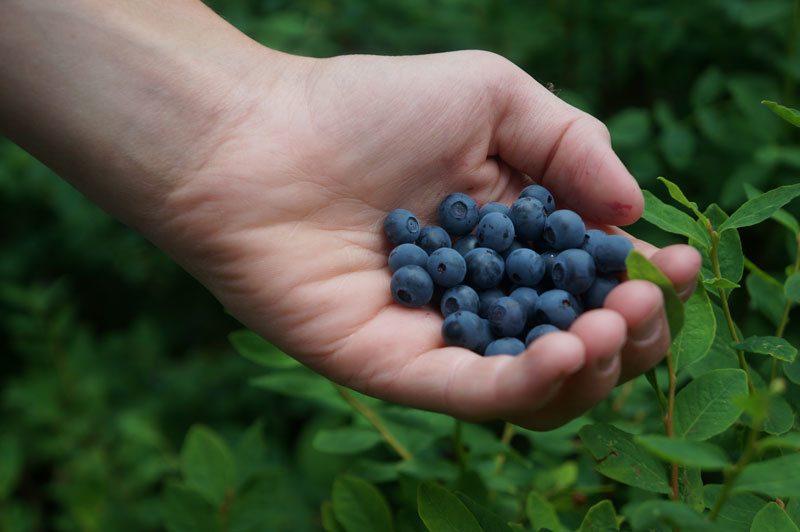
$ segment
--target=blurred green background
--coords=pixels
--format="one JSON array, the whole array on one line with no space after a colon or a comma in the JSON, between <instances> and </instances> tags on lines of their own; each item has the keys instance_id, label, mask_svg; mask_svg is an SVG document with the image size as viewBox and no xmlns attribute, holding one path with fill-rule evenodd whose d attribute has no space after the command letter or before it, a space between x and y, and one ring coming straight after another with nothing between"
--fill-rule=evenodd
<instances>
[{"instance_id":1,"label":"blurred green background","mask_svg":"<svg viewBox=\"0 0 800 532\"><path fill-rule=\"evenodd\" d=\"M235 443L258 418L264 439L263 459L277 479L274 485L294 494L281 502L283 511L296 517L286 531L318 528L319 504L329 491L335 462L311 450L308 436L315 427L332 423L307 404L251 387L247 381L260 370L232 350L226 336L239 327L201 286L141 237L110 218L11 142L0 138L0 406L0 531L162 531L160 501L163 482L178 475L180 445L190 426L201 422ZM345 1L215 0L208 5L254 39L285 52L322 57L346 53L414 54L473 48L489 50L508 57L542 83L553 83L560 97L608 123L615 148L642 186L664 197L655 177L662 175L680 184L689 197L704 206L715 201L729 212L744 199L743 183L764 189L797 181L800 159L797 133L759 103L763 98L796 107L800 68L797 3L789 0L550 1L469 0ZM784 231L741 231L746 255L780 278L796 247ZM638 223L632 231L664 245L671 240ZM741 318L758 331L762 318L742 314Z\"/></svg>"}]
</instances>

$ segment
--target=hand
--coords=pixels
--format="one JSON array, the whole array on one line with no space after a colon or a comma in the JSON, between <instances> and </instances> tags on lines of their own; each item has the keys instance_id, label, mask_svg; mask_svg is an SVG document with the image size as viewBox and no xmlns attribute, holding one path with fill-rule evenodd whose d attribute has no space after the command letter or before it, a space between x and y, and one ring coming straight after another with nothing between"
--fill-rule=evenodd
<instances>
[{"instance_id":1,"label":"hand","mask_svg":"<svg viewBox=\"0 0 800 532\"><path fill-rule=\"evenodd\" d=\"M442 316L429 308L407 309L392 302L386 258L391 248L382 231L383 218L395 207L415 211L423 225L434 223L437 203L449 192L467 192L481 204L492 200L511 204L531 178L549 188L563 207L572 208L597 224L628 224L639 218L644 204L638 187L611 149L606 128L595 119L567 105L507 61L484 52L461 52L417 57L349 56L323 60L291 58L282 81L265 88L256 83L240 93L249 95L236 109L248 110L211 135L224 140L170 197L171 223L162 229L168 250L203 282L242 322L321 374L362 392L393 401L473 420L504 418L526 427L544 430L564 423L604 399L616 384L656 365L670 344L660 290L648 282L625 281L609 295L605 308L584 313L569 330L543 337L518 356L482 357L461 348L445 347L441 338ZM701 257L687 245L660 250L635 240L636 247L655 262L687 298L694 286Z\"/></svg>"}]
</instances>

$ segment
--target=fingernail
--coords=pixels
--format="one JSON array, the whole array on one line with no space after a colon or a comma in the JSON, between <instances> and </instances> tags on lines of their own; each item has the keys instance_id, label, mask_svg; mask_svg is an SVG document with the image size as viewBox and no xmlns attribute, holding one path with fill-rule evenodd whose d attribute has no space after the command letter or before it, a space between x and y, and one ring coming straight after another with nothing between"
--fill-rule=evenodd
<instances>
[{"instance_id":1,"label":"fingernail","mask_svg":"<svg viewBox=\"0 0 800 532\"><path fill-rule=\"evenodd\" d=\"M663 306L658 306L647 318L637 325L629 330L628 336L630 341L637 344L648 344L655 341L660 337L665 320Z\"/></svg>"},{"instance_id":2,"label":"fingernail","mask_svg":"<svg viewBox=\"0 0 800 532\"><path fill-rule=\"evenodd\" d=\"M610 354L603 357L597 359L594 363L595 373L599 375L604 375L613 372L616 368L616 364L619 358L619 354L615 352Z\"/></svg>"}]
</instances>

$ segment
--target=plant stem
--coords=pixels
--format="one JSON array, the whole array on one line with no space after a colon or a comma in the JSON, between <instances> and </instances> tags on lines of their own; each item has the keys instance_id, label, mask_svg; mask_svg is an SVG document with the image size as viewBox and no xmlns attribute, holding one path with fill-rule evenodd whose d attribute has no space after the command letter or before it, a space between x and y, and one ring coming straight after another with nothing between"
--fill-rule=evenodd
<instances>
[{"instance_id":1,"label":"plant stem","mask_svg":"<svg viewBox=\"0 0 800 532\"><path fill-rule=\"evenodd\" d=\"M462 471L466 468L467 460L467 455L464 448L463 441L463 423L460 419L455 419L454 438L457 459L459 467Z\"/></svg>"},{"instance_id":2,"label":"plant stem","mask_svg":"<svg viewBox=\"0 0 800 532\"><path fill-rule=\"evenodd\" d=\"M514 425L506 421L501 439L501 443L505 445L509 445L514 433ZM502 452L497 455L495 462L494 476L499 475L502 469L506 459L506 455Z\"/></svg>"},{"instance_id":3,"label":"plant stem","mask_svg":"<svg viewBox=\"0 0 800 532\"><path fill-rule=\"evenodd\" d=\"M787 298L784 308L783 314L776 333L777 338L782 338L789 320L789 314L793 303ZM800 272L800 234L797 237L797 248L795 261L793 267L793 274ZM777 372L778 362L777 358L773 358L771 367L770 378L770 382L775 379Z\"/></svg>"},{"instance_id":4,"label":"plant stem","mask_svg":"<svg viewBox=\"0 0 800 532\"><path fill-rule=\"evenodd\" d=\"M371 409L357 400L346 388L338 384L332 383L343 399L366 418L379 432L387 444L404 460L411 460L413 456L396 438L383 423L375 412Z\"/></svg>"},{"instance_id":5,"label":"plant stem","mask_svg":"<svg viewBox=\"0 0 800 532\"><path fill-rule=\"evenodd\" d=\"M665 418L666 431L669 438L674 438L674 432L673 419L676 390L676 376L674 371L673 358L670 349L666 355L669 377L668 400L667 412ZM679 487L678 464L672 461L671 466L671 476L672 500L679 501Z\"/></svg>"},{"instance_id":6,"label":"plant stem","mask_svg":"<svg viewBox=\"0 0 800 532\"><path fill-rule=\"evenodd\" d=\"M753 458L756 452L756 445L761 425L761 421L755 421L751 429L743 452L739 459L730 472L725 474L725 481L723 485L722 490L709 516L710 521L715 520L730 495L735 480L741 471Z\"/></svg>"},{"instance_id":7,"label":"plant stem","mask_svg":"<svg viewBox=\"0 0 800 532\"><path fill-rule=\"evenodd\" d=\"M654 368L647 371L645 375L648 381L655 392L657 397L660 410L663 417L666 417L668 410L668 401L660 387L657 381L656 373Z\"/></svg>"}]
</instances>

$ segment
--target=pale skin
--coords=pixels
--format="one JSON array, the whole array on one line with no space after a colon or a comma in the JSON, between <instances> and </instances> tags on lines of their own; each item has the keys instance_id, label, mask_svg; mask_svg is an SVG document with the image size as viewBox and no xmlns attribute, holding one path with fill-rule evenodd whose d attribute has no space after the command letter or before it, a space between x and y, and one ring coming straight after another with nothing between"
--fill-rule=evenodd
<instances>
[{"instance_id":1,"label":"pale skin","mask_svg":"<svg viewBox=\"0 0 800 532\"><path fill-rule=\"evenodd\" d=\"M661 361L670 342L661 293L654 285L641 281L625 281L610 294L603 308L585 313L566 331L543 336L519 356L482 357L459 348L445 347L440 334L442 319L433 308L406 309L392 302L386 258L391 247L380 230L386 213L399 206L416 212L423 224L434 223L437 203L450 191L467 192L480 204L493 200L510 204L525 185L536 182L550 188L559 203L609 231L637 220L644 208L639 187L612 150L603 124L563 102L513 64L491 53L471 51L411 57L344 56L321 60L291 56L259 46L197 1L0 0L0 63L5 65L0 90L0 130L49 166L109 212L151 239L206 286L240 321L322 375L375 397L473 420L500 418L537 430L561 425L604 399L618 383L640 374ZM635 246L657 264L686 299L695 285L701 257L688 245L659 249L634 239Z\"/></svg>"}]
</instances>

